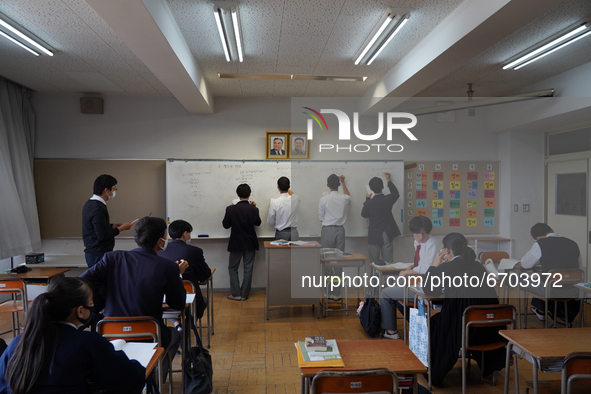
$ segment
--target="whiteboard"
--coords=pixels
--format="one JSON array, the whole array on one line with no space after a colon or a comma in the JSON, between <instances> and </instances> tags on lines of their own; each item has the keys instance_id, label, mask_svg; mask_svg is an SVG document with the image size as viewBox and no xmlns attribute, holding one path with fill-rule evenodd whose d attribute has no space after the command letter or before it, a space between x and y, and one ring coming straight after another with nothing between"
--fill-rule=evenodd
<instances>
[{"instance_id":1,"label":"whiteboard","mask_svg":"<svg viewBox=\"0 0 591 394\"><path fill-rule=\"evenodd\" d=\"M298 231L301 237L320 236L322 225L318 218L318 200L329 191L326 180L330 174L345 175L345 181L352 198L352 203L345 226L347 236L367 236L368 220L361 217L361 210L366 197L366 186L372 177L377 176L384 180L384 195L389 193L383 173L388 171L392 176L392 180L399 190L400 197L393 209L394 216L402 232L403 227L402 223L404 184L404 166L402 161L303 161L299 162L281 161L226 161L204 160L183 160L169 159L166 164L166 202L167 218L169 222L179 219L187 220L193 227L192 238L204 234L212 238L229 238L230 231L223 228L221 223L225 213L225 208L237 199L236 188L239 184L246 183L252 188L251 201L255 201L259 210L262 222L257 231L258 237L274 237L275 229L267 223L267 219L270 199L278 197L277 180L282 176L287 176L291 182L291 190L300 197L301 202L298 214Z\"/></svg>"}]
</instances>

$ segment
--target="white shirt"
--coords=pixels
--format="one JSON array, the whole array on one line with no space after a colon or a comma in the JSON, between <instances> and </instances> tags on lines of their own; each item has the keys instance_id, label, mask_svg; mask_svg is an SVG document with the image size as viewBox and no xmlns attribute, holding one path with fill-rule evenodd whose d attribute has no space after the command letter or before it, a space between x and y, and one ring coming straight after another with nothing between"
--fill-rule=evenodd
<instances>
[{"instance_id":1,"label":"white shirt","mask_svg":"<svg viewBox=\"0 0 591 394\"><path fill-rule=\"evenodd\" d=\"M419 251L419 262L417 266L412 269L419 274L425 274L430 266L431 266L438 251L437 243L434 237L433 238L430 234L427 239L424 243L420 243L414 240L414 244L415 252L418 245L421 245L421 249Z\"/></svg>"},{"instance_id":2,"label":"white shirt","mask_svg":"<svg viewBox=\"0 0 591 394\"><path fill-rule=\"evenodd\" d=\"M523 257L520 262L521 262L522 267L528 269L533 267L539 261L542 256L542 251L537 241L532 246L532 247ZM558 235L554 233L550 233L545 237L558 237ZM579 256L579 266L582 266L582 258L583 257Z\"/></svg>"},{"instance_id":3,"label":"white shirt","mask_svg":"<svg viewBox=\"0 0 591 394\"><path fill-rule=\"evenodd\" d=\"M341 226L345 224L347 217L347 213L351 203L351 197L348 195L339 193L338 191L331 191L328 195L321 197L319 201L318 214L319 220L321 221L323 226L329 226L334 225Z\"/></svg>"},{"instance_id":4,"label":"white shirt","mask_svg":"<svg viewBox=\"0 0 591 394\"><path fill-rule=\"evenodd\" d=\"M93 194L93 196L89 199L92 200L96 200L101 202L106 205L106 204L105 200L101 197L97 195Z\"/></svg>"},{"instance_id":5,"label":"white shirt","mask_svg":"<svg viewBox=\"0 0 591 394\"><path fill-rule=\"evenodd\" d=\"M268 224L273 226L280 231L286 228L292 227L297 228L297 217L300 201L299 197L294 194L290 195L287 193L281 193L279 197L270 199L269 212L267 220Z\"/></svg>"}]
</instances>

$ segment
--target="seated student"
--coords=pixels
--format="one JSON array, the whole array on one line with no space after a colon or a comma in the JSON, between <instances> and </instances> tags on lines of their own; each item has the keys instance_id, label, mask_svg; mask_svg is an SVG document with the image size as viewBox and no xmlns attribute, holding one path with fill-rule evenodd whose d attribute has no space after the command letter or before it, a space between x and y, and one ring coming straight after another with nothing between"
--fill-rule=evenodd
<instances>
[{"instance_id":1,"label":"seated student","mask_svg":"<svg viewBox=\"0 0 591 394\"><path fill-rule=\"evenodd\" d=\"M191 224L183 220L175 220L169 225L168 230L169 235L173 240L169 242L165 250L158 252L158 255L173 261L184 259L189 263L188 267L183 274L183 279L191 281L195 285L196 297L197 315L195 319L202 318L206 305L206 301L203 296L198 283L206 280L211 276L211 269L205 261L202 248L190 245L192 228ZM177 321L174 326L178 326L179 322Z\"/></svg>"},{"instance_id":2,"label":"seated student","mask_svg":"<svg viewBox=\"0 0 591 394\"><path fill-rule=\"evenodd\" d=\"M98 263L86 271L81 277L89 281L96 291L100 289L105 298L105 316L110 317L145 316L153 317L159 324L161 328L161 344L174 358L182 337L175 328L166 326L162 317L163 298L166 294L166 303L174 310L184 310L186 293L180 275L188 268L188 263L183 260L175 263L156 254L160 250L164 250L168 242L166 232L167 228L166 223L163 219L154 217L144 217L135 224L134 237L139 248L129 251L116 251L106 253ZM169 364L165 362L164 373Z\"/></svg>"},{"instance_id":3,"label":"seated student","mask_svg":"<svg viewBox=\"0 0 591 394\"><path fill-rule=\"evenodd\" d=\"M554 269L564 269L579 268L581 264L581 257L579 248L576 242L565 237L558 236L550 226L544 223L536 223L530 230L531 235L536 241L528 252L521 259L522 268L529 269L539 263L542 274ZM561 288L553 288L550 293L551 297L576 298L579 293L571 287L565 286ZM541 322L545 320L545 301L534 297L531 302L531 310ZM578 300L567 301L569 324L579 313L580 304ZM526 289L544 297L546 293L544 285L545 280L541 280L539 286L531 285ZM564 319L565 314L562 301L558 306L556 321L562 324L567 324ZM486 269L495 275L499 272L493 264L485 262ZM549 301L549 316L553 319L554 302Z\"/></svg>"},{"instance_id":4,"label":"seated student","mask_svg":"<svg viewBox=\"0 0 591 394\"><path fill-rule=\"evenodd\" d=\"M145 368L136 361L128 359L124 352L115 350L107 340L97 333L78 329L88 323L93 312L93 293L89 284L80 278L66 277L52 282L49 286L47 292L39 295L30 305L23 333L15 338L0 358L0 393L22 394L29 393L54 393L85 394L89 392L89 380L113 393L141 393L145 382Z\"/></svg>"},{"instance_id":5,"label":"seated student","mask_svg":"<svg viewBox=\"0 0 591 394\"><path fill-rule=\"evenodd\" d=\"M457 361L461 346L462 316L466 307L473 305L486 305L499 304L495 289L486 285L480 286L471 286L470 279L476 276L480 281L485 272L484 267L475 260L475 252L467 246L467 239L460 233L450 233L443 238L442 250L437 254L431 267L427 270L428 276L422 286L424 293L431 296L439 296L443 289L443 280L438 283L431 280L436 277L441 280L444 276L452 278L450 283L446 278L445 295L440 313L431 316L430 325L432 368L431 376L433 385L441 386L445 375L453 368ZM469 332L469 344L483 344L504 341L498 333L499 328L504 330L505 326L477 328ZM482 376L486 376L505 367L505 348L497 350L485 352L484 371L481 366ZM481 360L480 352L472 352L475 360L480 364ZM461 284L458 286L449 286L449 283ZM461 282L457 277L462 278ZM462 279L467 276L466 280Z\"/></svg>"},{"instance_id":6,"label":"seated student","mask_svg":"<svg viewBox=\"0 0 591 394\"><path fill-rule=\"evenodd\" d=\"M431 265L438 251L437 245L435 240L430 234L432 227L432 223L430 219L424 216L418 216L411 219L409 223L409 228L413 235L415 252L414 265L399 273L402 276L421 274L425 274L428 269ZM381 308L382 326L386 331L384 337L390 339L400 339L397 329L397 306L398 300L402 300L404 296L404 289L401 287L387 287L382 292Z\"/></svg>"}]
</instances>

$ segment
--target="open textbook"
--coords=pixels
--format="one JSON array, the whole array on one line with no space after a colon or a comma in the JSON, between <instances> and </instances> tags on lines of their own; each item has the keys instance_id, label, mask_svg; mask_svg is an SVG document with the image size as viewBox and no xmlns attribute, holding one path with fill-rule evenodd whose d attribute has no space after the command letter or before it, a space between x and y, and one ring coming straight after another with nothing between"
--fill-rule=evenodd
<instances>
[{"instance_id":1,"label":"open textbook","mask_svg":"<svg viewBox=\"0 0 591 394\"><path fill-rule=\"evenodd\" d=\"M154 348L158 345L155 343L130 342L120 339L110 341L116 351L120 350L124 352L130 360L137 360L140 364L146 368L150 360L156 351Z\"/></svg>"}]
</instances>

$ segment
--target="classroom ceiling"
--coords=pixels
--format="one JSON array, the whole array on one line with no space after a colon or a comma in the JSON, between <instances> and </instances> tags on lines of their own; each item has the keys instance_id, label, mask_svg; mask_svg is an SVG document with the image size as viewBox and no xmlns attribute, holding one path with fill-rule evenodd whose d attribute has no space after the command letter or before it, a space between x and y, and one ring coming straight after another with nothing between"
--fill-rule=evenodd
<instances>
[{"instance_id":1,"label":"classroom ceiling","mask_svg":"<svg viewBox=\"0 0 591 394\"><path fill-rule=\"evenodd\" d=\"M54 48L56 55L36 57L0 37L0 75L39 92L50 93L86 93L136 95L174 95L190 112L205 113L212 112L214 98L222 96L243 97L456 97L466 96L467 83L473 83L474 97L508 95L533 84L591 61L591 36L518 71L501 69L506 60L557 32L591 16L591 0L581 0L242 0L238 2L244 48L244 63L225 61L210 2L199 0L0 0L0 11ZM409 22L371 65L354 65L354 57L387 8L411 8ZM218 73L343 75L368 77L365 82L228 79L218 79Z\"/></svg>"}]
</instances>

